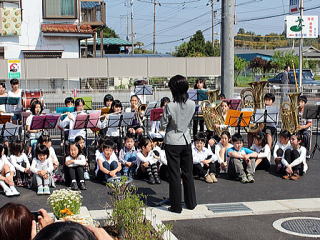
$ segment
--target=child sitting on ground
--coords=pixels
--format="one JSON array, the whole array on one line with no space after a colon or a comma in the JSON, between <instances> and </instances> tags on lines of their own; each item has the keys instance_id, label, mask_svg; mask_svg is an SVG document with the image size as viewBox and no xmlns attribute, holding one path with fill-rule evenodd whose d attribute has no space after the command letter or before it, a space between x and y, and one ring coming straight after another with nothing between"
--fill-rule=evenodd
<instances>
[{"instance_id":1,"label":"child sitting on ground","mask_svg":"<svg viewBox=\"0 0 320 240\"><path fill-rule=\"evenodd\" d=\"M152 139L152 144L153 152L155 156L160 157L159 162L159 169L160 179L167 181L168 181L169 176L168 175L168 166L166 157L165 152L161 147L161 146L163 142L163 138L158 138L161 136L157 135Z\"/></svg>"},{"instance_id":2,"label":"child sitting on ground","mask_svg":"<svg viewBox=\"0 0 320 240\"><path fill-rule=\"evenodd\" d=\"M15 179L17 187L18 186L25 186L25 187L29 186L30 182L31 174L30 167L30 163L27 156L24 152L24 144L22 141L18 140L13 142L10 145L10 150L11 154L10 159L11 164L15 167L16 171Z\"/></svg>"},{"instance_id":3,"label":"child sitting on ground","mask_svg":"<svg viewBox=\"0 0 320 240\"><path fill-rule=\"evenodd\" d=\"M221 134L221 138L219 143L215 145L215 153L218 158L218 162L220 165L220 170L224 171L224 173L227 169L227 164L226 153L227 149L228 149L234 146L230 143L231 137L230 133L227 131L223 131ZM217 174L219 174L219 171L217 171Z\"/></svg>"},{"instance_id":4,"label":"child sitting on ground","mask_svg":"<svg viewBox=\"0 0 320 240\"><path fill-rule=\"evenodd\" d=\"M100 148L102 152L101 152L99 156L97 156L97 167L95 172L98 178L99 179L104 182L108 182L109 179L117 176L121 176L121 165L118 160L118 159L114 153L114 148L115 143L110 140L105 140L102 144Z\"/></svg>"},{"instance_id":5,"label":"child sitting on ground","mask_svg":"<svg viewBox=\"0 0 320 240\"><path fill-rule=\"evenodd\" d=\"M15 172L15 168L14 167L8 160L6 156L6 147L2 144L0 144L0 185L4 191L4 192L7 197L18 195L20 195L20 194L17 190L14 185L13 177Z\"/></svg>"},{"instance_id":6,"label":"child sitting on ground","mask_svg":"<svg viewBox=\"0 0 320 240\"><path fill-rule=\"evenodd\" d=\"M124 146L120 151L119 156L119 160L122 165L122 171L124 176L134 177L132 176L135 174L137 165L136 164L137 156L137 152L134 145L134 136L128 133L124 140L125 142Z\"/></svg>"},{"instance_id":7,"label":"child sitting on ground","mask_svg":"<svg viewBox=\"0 0 320 240\"><path fill-rule=\"evenodd\" d=\"M253 140L253 144L250 149L258 153L257 159L255 161L255 170L269 170L271 165L270 163L271 159L271 150L267 142L266 134L263 132L259 132L258 134L254 135Z\"/></svg>"},{"instance_id":8,"label":"child sitting on ground","mask_svg":"<svg viewBox=\"0 0 320 240\"><path fill-rule=\"evenodd\" d=\"M137 161L138 171L137 175L141 178L143 175L147 174L148 178L148 183L153 184L157 183L158 184L162 183L161 182L160 177L159 179L158 167L157 163L160 158L160 156L156 156L152 150L152 143L150 139L146 138L141 138L138 145L140 149L137 154Z\"/></svg>"},{"instance_id":9,"label":"child sitting on ground","mask_svg":"<svg viewBox=\"0 0 320 240\"><path fill-rule=\"evenodd\" d=\"M302 136L299 134L293 134L290 139L291 147L292 148L288 148L285 152L284 157L281 162L283 166L282 170L283 174L284 172L283 179L299 180L302 175L307 171L308 167L306 161L306 157L307 151L305 147L301 145L302 143Z\"/></svg>"},{"instance_id":10,"label":"child sitting on ground","mask_svg":"<svg viewBox=\"0 0 320 240\"><path fill-rule=\"evenodd\" d=\"M274 148L273 155L276 167L276 172L279 174L282 168L282 164L281 163L284 157L284 154L287 149L291 148L290 138L291 136L290 132L286 130L284 130L280 132L279 136L279 140L276 144Z\"/></svg>"},{"instance_id":11,"label":"child sitting on ground","mask_svg":"<svg viewBox=\"0 0 320 240\"><path fill-rule=\"evenodd\" d=\"M233 147L228 149L227 152L227 156L229 157L228 166L228 173L229 177L233 178L237 178L238 177L242 183L254 183L255 163L255 157L256 159L258 155L259 154L247 148L243 147L243 139L241 135L239 134L233 134L232 139Z\"/></svg>"},{"instance_id":12,"label":"child sitting on ground","mask_svg":"<svg viewBox=\"0 0 320 240\"><path fill-rule=\"evenodd\" d=\"M50 195L50 190L49 186L50 182L50 177L52 174L53 170L53 166L52 161L48 160L49 153L49 149L44 145L37 145L36 150L36 158L33 159L30 170L35 174L35 176L38 188L37 193L38 195L42 195L45 194Z\"/></svg>"},{"instance_id":13,"label":"child sitting on ground","mask_svg":"<svg viewBox=\"0 0 320 240\"><path fill-rule=\"evenodd\" d=\"M67 171L71 181L71 186L70 184L71 190L77 191L79 186L80 191L81 190L85 190L87 189L85 184L84 177L84 167L86 164L86 160L84 155L82 155L82 152L80 147L79 144L75 143L70 143L68 146L68 154L69 154L66 158L65 162L66 168L67 166L66 171Z\"/></svg>"},{"instance_id":14,"label":"child sitting on ground","mask_svg":"<svg viewBox=\"0 0 320 240\"><path fill-rule=\"evenodd\" d=\"M206 138L204 134L205 133L200 132L195 136L194 143L192 146L193 164L193 170L195 174L202 178L204 178L205 182L210 183L214 183L218 182L218 181L215 175L216 173L216 169L214 163L214 162L218 161L218 157L214 154L212 153L211 149L206 148L205 145Z\"/></svg>"},{"instance_id":15,"label":"child sitting on ground","mask_svg":"<svg viewBox=\"0 0 320 240\"><path fill-rule=\"evenodd\" d=\"M86 165L84 167L84 179L86 180L90 180L89 170L90 170L89 166L87 153L85 139L81 136L77 136L75 139L75 143L76 143L80 146L81 150L81 154L85 156L86 160Z\"/></svg>"}]
</instances>

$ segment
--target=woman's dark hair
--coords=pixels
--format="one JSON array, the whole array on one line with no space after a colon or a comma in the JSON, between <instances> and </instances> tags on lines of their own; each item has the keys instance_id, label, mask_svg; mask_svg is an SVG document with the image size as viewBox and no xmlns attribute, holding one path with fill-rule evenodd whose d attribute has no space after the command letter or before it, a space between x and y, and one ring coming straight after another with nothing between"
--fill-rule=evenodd
<instances>
[{"instance_id":1,"label":"woman's dark hair","mask_svg":"<svg viewBox=\"0 0 320 240\"><path fill-rule=\"evenodd\" d=\"M32 220L34 219L32 214L25 206L21 204L12 203L8 203L0 208L0 232L1 240L30 240L31 238Z\"/></svg>"},{"instance_id":2,"label":"woman's dark hair","mask_svg":"<svg viewBox=\"0 0 320 240\"><path fill-rule=\"evenodd\" d=\"M75 107L79 106L81 102L84 106L85 104L85 103L83 99L81 98L79 98L75 100Z\"/></svg>"},{"instance_id":3,"label":"woman's dark hair","mask_svg":"<svg viewBox=\"0 0 320 240\"><path fill-rule=\"evenodd\" d=\"M38 156L40 154L47 155L47 159L48 158L50 153L49 154L49 150L48 147L42 144L38 144L36 147L35 153L36 151L36 156Z\"/></svg>"},{"instance_id":4,"label":"woman's dark hair","mask_svg":"<svg viewBox=\"0 0 320 240\"><path fill-rule=\"evenodd\" d=\"M75 138L75 143L79 142L81 140L85 140L83 136L80 135Z\"/></svg>"},{"instance_id":5,"label":"woman's dark hair","mask_svg":"<svg viewBox=\"0 0 320 240\"><path fill-rule=\"evenodd\" d=\"M269 99L273 101L271 102L275 102L275 95L272 93L266 93L264 96L264 100L269 100Z\"/></svg>"},{"instance_id":6,"label":"woman's dark hair","mask_svg":"<svg viewBox=\"0 0 320 240\"><path fill-rule=\"evenodd\" d=\"M205 143L206 141L206 134L203 132L199 132L195 135L194 140L195 141L201 141Z\"/></svg>"},{"instance_id":7,"label":"woman's dark hair","mask_svg":"<svg viewBox=\"0 0 320 240\"><path fill-rule=\"evenodd\" d=\"M243 138L241 134L237 133L232 136L232 140L233 144L235 142L239 142L237 141L243 142Z\"/></svg>"},{"instance_id":8,"label":"woman's dark hair","mask_svg":"<svg viewBox=\"0 0 320 240\"><path fill-rule=\"evenodd\" d=\"M142 148L147 146L151 141L150 139L143 137L142 137L139 142L138 145L138 146L141 150Z\"/></svg>"},{"instance_id":9,"label":"woman's dark hair","mask_svg":"<svg viewBox=\"0 0 320 240\"><path fill-rule=\"evenodd\" d=\"M299 142L300 141L301 141L300 145L303 145L304 144L303 139L303 135L301 133L297 132L296 132L292 134L291 137L294 136L296 136Z\"/></svg>"},{"instance_id":10,"label":"woman's dark hair","mask_svg":"<svg viewBox=\"0 0 320 240\"><path fill-rule=\"evenodd\" d=\"M122 110L123 108L122 104L120 100L114 100L112 103L111 108L109 112L109 113L113 113L114 111L114 109L112 108L116 107L120 107Z\"/></svg>"},{"instance_id":11,"label":"woman's dark hair","mask_svg":"<svg viewBox=\"0 0 320 240\"><path fill-rule=\"evenodd\" d=\"M47 226L41 230L40 230L36 236L33 240L97 240L97 239L93 233L84 226L78 223L70 221L66 221L64 222L56 222Z\"/></svg>"},{"instance_id":12,"label":"woman's dark hair","mask_svg":"<svg viewBox=\"0 0 320 240\"><path fill-rule=\"evenodd\" d=\"M198 89L197 83L198 84L199 83L203 83L203 88L206 89L207 87L204 79L197 79L195 85L194 84L194 89Z\"/></svg>"},{"instance_id":13,"label":"woman's dark hair","mask_svg":"<svg viewBox=\"0 0 320 240\"><path fill-rule=\"evenodd\" d=\"M163 97L160 102L160 107L162 107L166 104L164 103L170 103L170 98L166 97Z\"/></svg>"},{"instance_id":14,"label":"woman's dark hair","mask_svg":"<svg viewBox=\"0 0 320 240\"><path fill-rule=\"evenodd\" d=\"M4 82L1 82L0 85L1 86L6 89L6 86Z\"/></svg>"},{"instance_id":15,"label":"woman's dark hair","mask_svg":"<svg viewBox=\"0 0 320 240\"><path fill-rule=\"evenodd\" d=\"M36 115L35 111L36 105L40 105L41 111L40 109L40 114L42 113L43 109L42 103L37 99L36 99L34 100L33 100L31 104L30 110L34 116L35 115Z\"/></svg>"},{"instance_id":16,"label":"woman's dark hair","mask_svg":"<svg viewBox=\"0 0 320 240\"><path fill-rule=\"evenodd\" d=\"M66 106L69 102L70 103L74 104L75 102L73 98L72 97L68 97L64 99L66 100L64 102Z\"/></svg>"},{"instance_id":17,"label":"woman's dark hair","mask_svg":"<svg viewBox=\"0 0 320 240\"><path fill-rule=\"evenodd\" d=\"M38 144L42 144L47 142L51 142L52 140L49 135L41 135L38 139Z\"/></svg>"},{"instance_id":18,"label":"woman's dark hair","mask_svg":"<svg viewBox=\"0 0 320 240\"><path fill-rule=\"evenodd\" d=\"M257 141L261 141L261 146L264 147L267 143L266 134L264 132L260 132L256 134L253 136L253 138L259 140Z\"/></svg>"},{"instance_id":19,"label":"woman's dark hair","mask_svg":"<svg viewBox=\"0 0 320 240\"><path fill-rule=\"evenodd\" d=\"M21 154L24 150L24 142L20 140L17 140L10 143L10 152L11 154L16 156L17 155Z\"/></svg>"},{"instance_id":20,"label":"woman's dark hair","mask_svg":"<svg viewBox=\"0 0 320 240\"><path fill-rule=\"evenodd\" d=\"M110 94L106 94L104 97L103 104L104 102L104 106L106 106L106 102L109 101L113 101L114 99L112 95Z\"/></svg>"},{"instance_id":21,"label":"woman's dark hair","mask_svg":"<svg viewBox=\"0 0 320 240\"><path fill-rule=\"evenodd\" d=\"M11 79L10 82L11 85L14 85L19 84L19 80L17 79Z\"/></svg>"},{"instance_id":22,"label":"woman's dark hair","mask_svg":"<svg viewBox=\"0 0 320 240\"><path fill-rule=\"evenodd\" d=\"M231 135L229 131L223 131L220 136L225 135L228 137L229 140L231 137Z\"/></svg>"},{"instance_id":23,"label":"woman's dark hair","mask_svg":"<svg viewBox=\"0 0 320 240\"><path fill-rule=\"evenodd\" d=\"M67 148L67 152L68 154L66 155L70 156L70 149L72 145L76 146L78 150L78 154L77 157L82 154L82 150L80 146L77 142L73 143L69 143L69 144Z\"/></svg>"},{"instance_id":24,"label":"woman's dark hair","mask_svg":"<svg viewBox=\"0 0 320 240\"><path fill-rule=\"evenodd\" d=\"M291 133L287 130L282 130L279 134L280 137L285 137L283 138L289 139L291 137Z\"/></svg>"},{"instance_id":25,"label":"woman's dark hair","mask_svg":"<svg viewBox=\"0 0 320 240\"><path fill-rule=\"evenodd\" d=\"M8 153L8 149L6 145L1 143L0 146L0 159L2 157L2 153L4 150L4 155L6 155L7 157Z\"/></svg>"},{"instance_id":26,"label":"woman's dark hair","mask_svg":"<svg viewBox=\"0 0 320 240\"><path fill-rule=\"evenodd\" d=\"M188 95L187 90L188 92L189 87L188 83L185 77L180 75L175 75L177 76L172 77L169 82L168 85L171 91L173 96L174 102L183 103L185 103L188 99Z\"/></svg>"}]
</instances>

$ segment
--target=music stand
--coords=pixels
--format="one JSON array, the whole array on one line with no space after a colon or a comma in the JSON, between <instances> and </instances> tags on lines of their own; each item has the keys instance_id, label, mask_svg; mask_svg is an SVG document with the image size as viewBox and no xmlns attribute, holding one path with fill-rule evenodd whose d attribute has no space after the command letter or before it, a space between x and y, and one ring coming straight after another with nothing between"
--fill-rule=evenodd
<instances>
[{"instance_id":1,"label":"music stand","mask_svg":"<svg viewBox=\"0 0 320 240\"><path fill-rule=\"evenodd\" d=\"M253 113L252 111L247 111L247 108L246 111L230 110L228 110L225 122L226 125L233 127L237 127L238 129L238 134L240 134L240 131L241 127L245 127L249 126L251 117L252 117Z\"/></svg>"},{"instance_id":2,"label":"music stand","mask_svg":"<svg viewBox=\"0 0 320 240\"><path fill-rule=\"evenodd\" d=\"M150 85L139 85L135 87L134 91L135 95L153 95L153 87Z\"/></svg>"},{"instance_id":3,"label":"music stand","mask_svg":"<svg viewBox=\"0 0 320 240\"><path fill-rule=\"evenodd\" d=\"M74 100L76 100L80 98L82 98L84 101L84 110L92 110L92 101L93 103L92 97L86 96L88 97L75 97Z\"/></svg>"},{"instance_id":4,"label":"music stand","mask_svg":"<svg viewBox=\"0 0 320 240\"><path fill-rule=\"evenodd\" d=\"M268 123L272 123L276 125L277 125L278 121L278 118L279 110L277 107L273 106L268 106L264 109L256 109L256 111L254 117L254 123L264 123L264 124Z\"/></svg>"},{"instance_id":5,"label":"music stand","mask_svg":"<svg viewBox=\"0 0 320 240\"><path fill-rule=\"evenodd\" d=\"M20 135L22 126L20 125L18 125L8 122L4 125L3 126L2 130L1 135L4 139L6 137L10 138L13 137L18 136Z\"/></svg>"},{"instance_id":6,"label":"music stand","mask_svg":"<svg viewBox=\"0 0 320 240\"><path fill-rule=\"evenodd\" d=\"M60 117L60 115L55 114L51 114L49 115L45 115L44 126L43 130L44 129L54 129L56 126Z\"/></svg>"},{"instance_id":7,"label":"music stand","mask_svg":"<svg viewBox=\"0 0 320 240\"><path fill-rule=\"evenodd\" d=\"M162 116L164 111L163 108L156 108L151 110L150 119L152 121L160 121L160 120Z\"/></svg>"},{"instance_id":8,"label":"music stand","mask_svg":"<svg viewBox=\"0 0 320 240\"><path fill-rule=\"evenodd\" d=\"M223 99L222 101L227 103L230 109L235 110L237 110L241 102L241 99Z\"/></svg>"},{"instance_id":9,"label":"music stand","mask_svg":"<svg viewBox=\"0 0 320 240\"><path fill-rule=\"evenodd\" d=\"M306 105L304 108L303 116L301 116L305 119L316 119L316 126L317 124L316 131L316 140L315 145L313 149L311 154L311 158L313 158L317 150L320 152L320 146L318 142L319 128L320 110L320 106L318 105Z\"/></svg>"}]
</instances>

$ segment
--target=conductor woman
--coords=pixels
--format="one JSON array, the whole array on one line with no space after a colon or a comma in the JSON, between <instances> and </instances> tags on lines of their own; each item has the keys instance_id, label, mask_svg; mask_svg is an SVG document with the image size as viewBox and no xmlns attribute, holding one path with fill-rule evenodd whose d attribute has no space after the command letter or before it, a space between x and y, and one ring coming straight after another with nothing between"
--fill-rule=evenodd
<instances>
[{"instance_id":1,"label":"conductor woman","mask_svg":"<svg viewBox=\"0 0 320 240\"><path fill-rule=\"evenodd\" d=\"M161 122L161 128L166 130L164 141L165 145L165 151L168 163L169 187L169 195L171 206L168 211L179 213L182 211L181 202L181 179L182 177L184 192L184 198L185 204L188 209L193 209L197 206L196 201L193 173L193 165L191 143L190 128L192 124L192 120L195 110L195 103L188 99L188 94L187 92L189 87L186 78L180 75L176 75L169 80L169 87L173 96L173 101L166 105Z\"/></svg>"}]
</instances>

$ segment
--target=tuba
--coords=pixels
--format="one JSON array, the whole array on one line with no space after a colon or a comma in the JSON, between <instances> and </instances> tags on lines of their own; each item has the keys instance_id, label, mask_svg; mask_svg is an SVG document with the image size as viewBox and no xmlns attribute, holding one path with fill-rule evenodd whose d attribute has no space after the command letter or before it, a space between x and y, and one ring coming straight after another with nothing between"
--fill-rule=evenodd
<instances>
[{"instance_id":1,"label":"tuba","mask_svg":"<svg viewBox=\"0 0 320 240\"><path fill-rule=\"evenodd\" d=\"M250 88L246 88L242 90L240 94L241 98L241 108L253 108L255 113L255 109L260 109L264 108L264 89L268 82L269 81L259 81L257 82L253 82L249 83ZM245 129L246 131L251 133L255 133L261 130L264 126L261 124L251 124L248 126L250 127Z\"/></svg>"},{"instance_id":2,"label":"tuba","mask_svg":"<svg viewBox=\"0 0 320 240\"><path fill-rule=\"evenodd\" d=\"M213 131L218 135L220 136L221 134L224 129L218 128L214 125L221 125L225 123L224 119L222 115L221 101L217 101L219 92L219 90L208 90L208 100L202 101L201 105L201 109L206 126L208 130Z\"/></svg>"},{"instance_id":3,"label":"tuba","mask_svg":"<svg viewBox=\"0 0 320 240\"><path fill-rule=\"evenodd\" d=\"M297 92L293 92L288 94L290 101L291 102L285 102L281 104L281 114L282 128L283 130L287 130L292 134L298 131L299 130L298 125L299 127L299 112L298 107L299 107L298 103L298 99L301 94L302 93Z\"/></svg>"}]
</instances>

